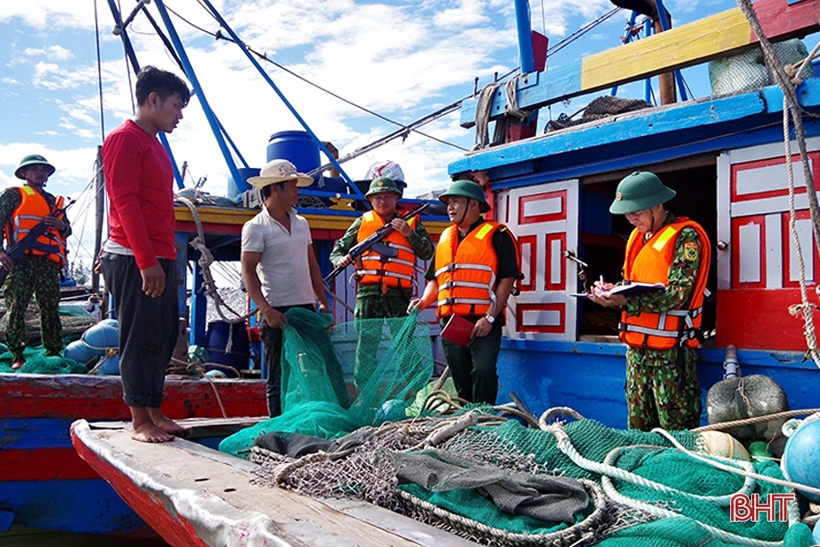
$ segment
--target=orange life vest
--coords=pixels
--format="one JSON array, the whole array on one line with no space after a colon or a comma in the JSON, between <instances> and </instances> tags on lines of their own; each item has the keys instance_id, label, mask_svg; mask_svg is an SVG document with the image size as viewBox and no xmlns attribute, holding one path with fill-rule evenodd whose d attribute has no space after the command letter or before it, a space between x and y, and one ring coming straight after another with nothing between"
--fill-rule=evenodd
<instances>
[{"instance_id":1,"label":"orange life vest","mask_svg":"<svg viewBox=\"0 0 820 547\"><path fill-rule=\"evenodd\" d=\"M43 195L29 186L23 186L19 188L21 196L21 203L15 210L12 218L6 228L6 238L10 246L20 241L44 218L53 212ZM34 241L32 245L24 253L32 255L46 256L60 268L66 263L66 250L65 241L56 229L50 227ZM64 198L60 196L56 198L55 209L63 209Z\"/></svg>"},{"instance_id":2,"label":"orange life vest","mask_svg":"<svg viewBox=\"0 0 820 547\"><path fill-rule=\"evenodd\" d=\"M386 257L371 249L365 252L361 257L361 268L356 271L359 284L382 284L384 289L397 287L404 289L411 289L416 281L415 270L416 256L408 240L399 232L394 230L381 241L392 248L396 249L398 253L396 257ZM370 236L385 224L383 219L373 211L368 211L362 215L362 219L357 236L357 242L360 243ZM418 217L414 216L406 222L415 231Z\"/></svg>"},{"instance_id":3,"label":"orange life vest","mask_svg":"<svg viewBox=\"0 0 820 547\"><path fill-rule=\"evenodd\" d=\"M695 348L699 346L698 335L702 320L702 307L710 265L711 249L708 237L700 225L686 218L680 218L676 221L663 227L645 243L641 240L643 235L636 228L632 233L627 244L624 272L624 279L631 281L652 283L661 282L668 285L668 273L674 258L677 237L683 228L690 227L696 231L700 240L700 268L689 301L688 308L671 310L661 314L644 312L637 316L627 316L626 311L622 312L620 328L620 339L631 347L664 350L679 345Z\"/></svg>"},{"instance_id":4,"label":"orange life vest","mask_svg":"<svg viewBox=\"0 0 820 547\"><path fill-rule=\"evenodd\" d=\"M490 221L484 221L459 242L457 226L452 225L445 229L441 235L435 254L435 273L438 286L437 316L440 318L452 315L467 316L482 316L491 311L497 315L503 310L496 309L496 297L494 291L497 284L498 258L492 244L492 236L503 225Z\"/></svg>"}]
</instances>

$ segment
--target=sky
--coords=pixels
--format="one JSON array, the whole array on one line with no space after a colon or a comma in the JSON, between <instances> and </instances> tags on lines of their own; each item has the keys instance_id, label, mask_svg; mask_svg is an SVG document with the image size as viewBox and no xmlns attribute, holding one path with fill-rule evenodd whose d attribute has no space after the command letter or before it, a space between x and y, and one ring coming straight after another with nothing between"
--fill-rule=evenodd
<instances>
[{"instance_id":1,"label":"sky","mask_svg":"<svg viewBox=\"0 0 820 547\"><path fill-rule=\"evenodd\" d=\"M268 62L259 63L314 133L340 150L342 156L393 132L398 127L350 105L358 105L401 124L410 123L472 93L476 77L480 88L519 66L513 0L211 0L215 8L246 44L285 68L349 101L340 101ZM93 251L91 183L95 158L104 135L131 116L133 75L125 60L121 39L112 33L114 22L106 0L28 0L24 2L0 2L0 188L17 184L13 173L23 156L40 152L58 169L46 186L50 192L78 199L68 214L76 231L69 243L76 260L89 260ZM212 38L220 27L198 0L165 0L206 99L249 165L260 168L265 162L267 141L272 133L303 127L235 44ZM448 145L414 133L342 165L352 179L363 179L372 163L391 160L401 165L411 197L448 185L447 166L474 144L474 131L460 128L458 111L420 129ZM186 187L201 182L201 189L215 195L227 195L228 169L205 118L198 98L194 98L184 112L185 117L168 139L177 162L187 162ZM531 0L532 28L546 34L552 46L614 7L607 0ZM623 10L549 59L549 66L557 66L618 45L628 13ZM145 15L139 13L128 29L141 66L151 64L183 75ZM734 0L670 0L666 5L676 26L734 7ZM710 92L702 70L690 84L698 97ZM552 114L576 111L585 100L575 99L568 104L556 105ZM137 3L132 0L114 0L127 15ZM156 5L147 6L164 31Z\"/></svg>"}]
</instances>

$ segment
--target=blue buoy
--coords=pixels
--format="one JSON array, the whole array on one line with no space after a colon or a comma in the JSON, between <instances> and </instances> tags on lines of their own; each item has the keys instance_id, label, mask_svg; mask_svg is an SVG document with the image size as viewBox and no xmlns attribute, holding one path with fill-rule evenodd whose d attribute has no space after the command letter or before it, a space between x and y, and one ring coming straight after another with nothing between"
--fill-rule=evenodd
<instances>
[{"instance_id":1,"label":"blue buoy","mask_svg":"<svg viewBox=\"0 0 820 547\"><path fill-rule=\"evenodd\" d=\"M93 366L105 352L100 352L89 347L86 343L81 340L76 340L67 345L64 351L64 356L69 359L82 363L89 367Z\"/></svg>"},{"instance_id":2,"label":"blue buoy","mask_svg":"<svg viewBox=\"0 0 820 547\"><path fill-rule=\"evenodd\" d=\"M104 375L120 375L119 359L117 354L113 354L105 360L97 370L97 374Z\"/></svg>"},{"instance_id":3,"label":"blue buoy","mask_svg":"<svg viewBox=\"0 0 820 547\"><path fill-rule=\"evenodd\" d=\"M781 467L786 477L792 481L815 488L820 488L820 418L809 419L803 421L789 436L782 456ZM820 503L820 495L800 491L806 498L815 503ZM789 424L788 422L784 427L785 431Z\"/></svg>"},{"instance_id":4,"label":"blue buoy","mask_svg":"<svg viewBox=\"0 0 820 547\"><path fill-rule=\"evenodd\" d=\"M92 349L98 352L100 356L104 355L107 350L117 350L119 346L119 334L118 325L117 320L107 319L97 323L83 333L81 340Z\"/></svg>"}]
</instances>

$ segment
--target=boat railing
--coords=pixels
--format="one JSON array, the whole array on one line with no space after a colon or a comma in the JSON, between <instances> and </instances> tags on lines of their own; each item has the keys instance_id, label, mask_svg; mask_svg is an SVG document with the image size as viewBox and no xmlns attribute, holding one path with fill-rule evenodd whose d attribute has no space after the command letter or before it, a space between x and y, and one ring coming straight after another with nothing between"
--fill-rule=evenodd
<instances>
[{"instance_id":1,"label":"boat railing","mask_svg":"<svg viewBox=\"0 0 820 547\"><path fill-rule=\"evenodd\" d=\"M679 70L760 50L759 43L750 23L738 6L727 11L635 40L573 62L516 76L514 91L511 97L504 86L497 86L488 105L489 121L496 121L504 117L511 107L531 112L576 98ZM773 43L804 37L819 30L820 2L813 0L790 2L786 0L759 0L754 4L756 13L766 33L766 38ZM460 124L466 128L477 125L481 94L477 92L473 97L462 102ZM787 63L793 63L797 60L783 60ZM720 94L713 89L712 96Z\"/></svg>"}]
</instances>

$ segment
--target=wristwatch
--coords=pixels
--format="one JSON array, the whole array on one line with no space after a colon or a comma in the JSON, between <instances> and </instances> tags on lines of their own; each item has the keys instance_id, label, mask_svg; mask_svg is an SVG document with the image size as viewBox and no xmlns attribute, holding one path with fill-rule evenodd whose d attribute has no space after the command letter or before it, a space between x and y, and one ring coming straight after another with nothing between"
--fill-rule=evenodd
<instances>
[{"instance_id":1,"label":"wristwatch","mask_svg":"<svg viewBox=\"0 0 820 547\"><path fill-rule=\"evenodd\" d=\"M492 324L495 322L495 318L496 319L494 315L487 314L483 317L491 324Z\"/></svg>"}]
</instances>

